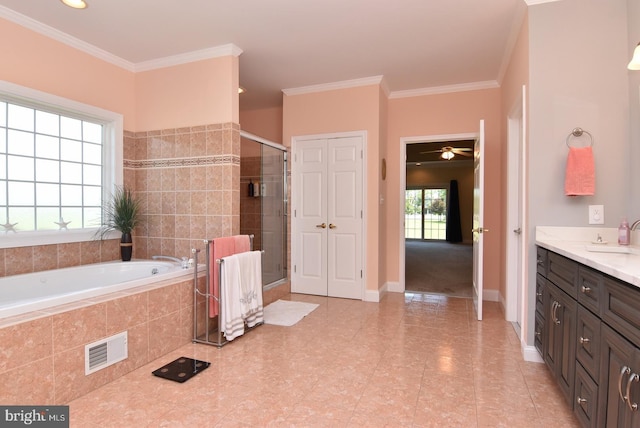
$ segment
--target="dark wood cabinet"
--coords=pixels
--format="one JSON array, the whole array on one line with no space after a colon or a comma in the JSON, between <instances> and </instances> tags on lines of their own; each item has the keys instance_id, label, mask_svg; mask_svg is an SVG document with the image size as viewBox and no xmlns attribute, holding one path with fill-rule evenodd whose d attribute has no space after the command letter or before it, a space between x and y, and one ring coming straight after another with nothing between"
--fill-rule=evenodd
<instances>
[{"instance_id":1,"label":"dark wood cabinet","mask_svg":"<svg viewBox=\"0 0 640 428\"><path fill-rule=\"evenodd\" d=\"M534 344L541 353L546 364L552 372L565 398L583 427L629 427L640 428L640 288L626 283L551 251L538 247L537 256L535 333Z\"/></svg>"},{"instance_id":2,"label":"dark wood cabinet","mask_svg":"<svg viewBox=\"0 0 640 428\"><path fill-rule=\"evenodd\" d=\"M607 325L603 325L602 331L600 379L598 395L598 426L607 427L640 427L640 412L638 408L640 401L639 372L640 374L640 350Z\"/></svg>"},{"instance_id":3,"label":"dark wood cabinet","mask_svg":"<svg viewBox=\"0 0 640 428\"><path fill-rule=\"evenodd\" d=\"M554 375L569 406L573 407L574 384L576 357L576 326L577 302L553 284L547 281L544 293L545 309L545 343L544 347L545 351L544 358L545 362Z\"/></svg>"}]
</instances>

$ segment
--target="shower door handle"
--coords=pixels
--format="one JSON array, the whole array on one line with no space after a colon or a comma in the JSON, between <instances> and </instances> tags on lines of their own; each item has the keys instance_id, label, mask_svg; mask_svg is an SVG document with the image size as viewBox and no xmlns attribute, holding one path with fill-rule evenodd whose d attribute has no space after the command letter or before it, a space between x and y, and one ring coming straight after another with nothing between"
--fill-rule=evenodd
<instances>
[{"instance_id":1,"label":"shower door handle","mask_svg":"<svg viewBox=\"0 0 640 428\"><path fill-rule=\"evenodd\" d=\"M330 229L335 229L337 226L333 224L330 223L329 226Z\"/></svg>"},{"instance_id":2,"label":"shower door handle","mask_svg":"<svg viewBox=\"0 0 640 428\"><path fill-rule=\"evenodd\" d=\"M326 224L324 223L318 225L316 225L316 228L320 228L324 229L326 228Z\"/></svg>"}]
</instances>

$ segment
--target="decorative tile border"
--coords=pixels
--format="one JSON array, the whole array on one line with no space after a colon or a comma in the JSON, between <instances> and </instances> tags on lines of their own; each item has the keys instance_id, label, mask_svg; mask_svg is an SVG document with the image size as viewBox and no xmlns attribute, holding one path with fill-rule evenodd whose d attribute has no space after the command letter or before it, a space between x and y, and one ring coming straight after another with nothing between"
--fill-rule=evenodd
<instances>
[{"instance_id":1,"label":"decorative tile border","mask_svg":"<svg viewBox=\"0 0 640 428\"><path fill-rule=\"evenodd\" d=\"M208 156L189 158L154 159L150 160L133 160L123 159L124 168L139 169L164 168L185 167L216 165L240 165L240 157L236 155L218 155L214 156Z\"/></svg>"}]
</instances>

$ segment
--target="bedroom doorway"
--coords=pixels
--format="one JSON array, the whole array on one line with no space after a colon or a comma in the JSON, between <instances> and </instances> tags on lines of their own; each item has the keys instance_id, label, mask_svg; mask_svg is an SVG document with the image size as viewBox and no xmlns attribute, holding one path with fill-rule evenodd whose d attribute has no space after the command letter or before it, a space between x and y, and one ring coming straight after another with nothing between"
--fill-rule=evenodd
<instances>
[{"instance_id":1,"label":"bedroom doorway","mask_svg":"<svg viewBox=\"0 0 640 428\"><path fill-rule=\"evenodd\" d=\"M405 291L436 294L470 299L473 294L473 258L472 237L473 185L473 145L476 135L459 135L445 136L441 139L424 138L405 142L406 156L401 193L404 197L403 226L401 249L403 256L401 260L401 278ZM459 212L457 222L459 231L454 239L447 240L447 233L452 185L455 185L455 201Z\"/></svg>"}]
</instances>

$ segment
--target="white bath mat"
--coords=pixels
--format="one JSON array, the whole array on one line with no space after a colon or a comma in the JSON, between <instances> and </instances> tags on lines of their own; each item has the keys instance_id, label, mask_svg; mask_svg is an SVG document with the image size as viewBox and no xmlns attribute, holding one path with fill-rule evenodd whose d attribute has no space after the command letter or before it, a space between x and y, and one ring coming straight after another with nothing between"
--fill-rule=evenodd
<instances>
[{"instance_id":1,"label":"white bath mat","mask_svg":"<svg viewBox=\"0 0 640 428\"><path fill-rule=\"evenodd\" d=\"M283 326L293 326L303 318L317 308L319 304L292 301L278 300L264 308L264 323L267 324Z\"/></svg>"}]
</instances>

